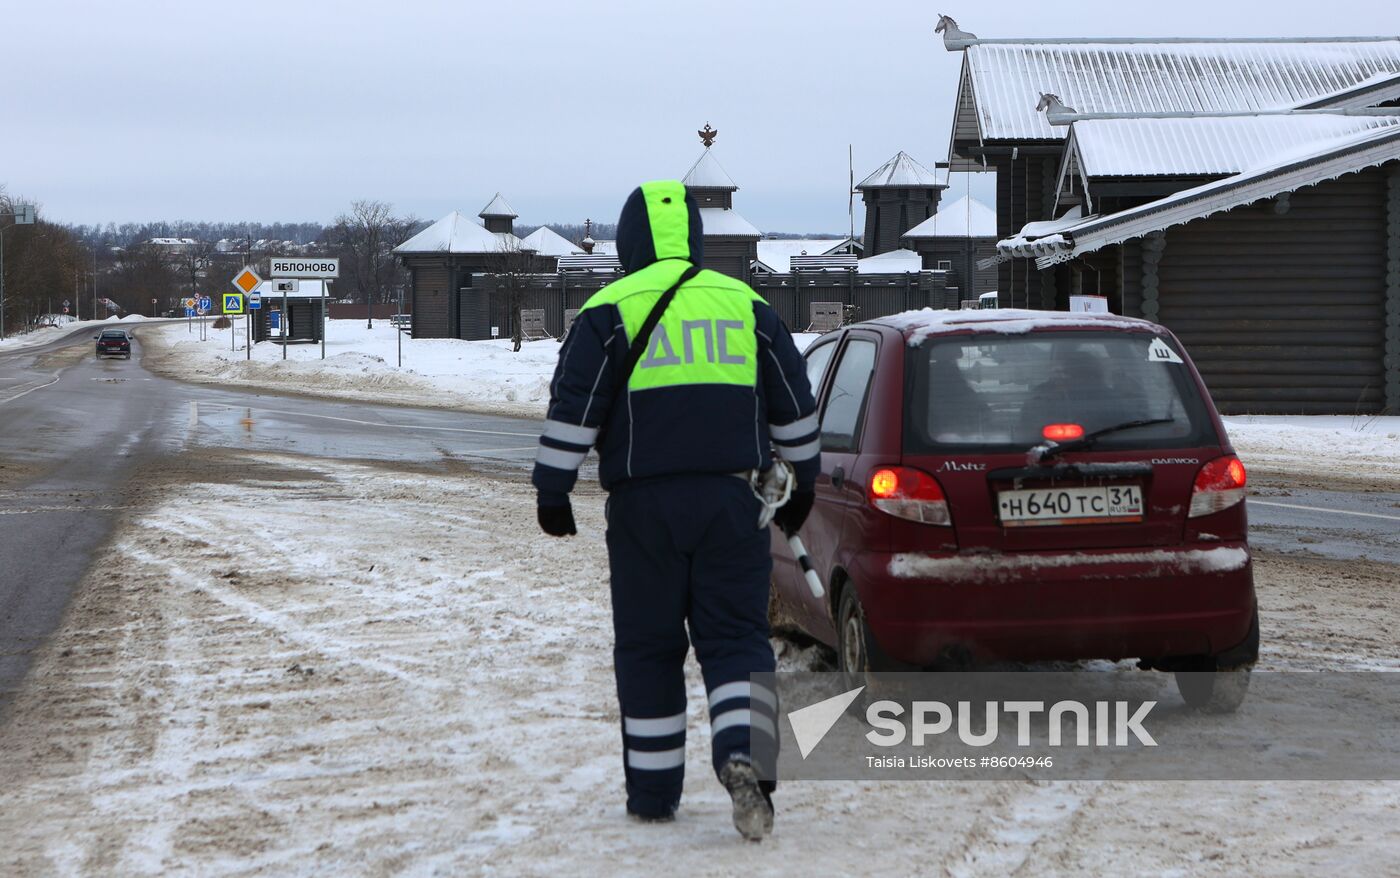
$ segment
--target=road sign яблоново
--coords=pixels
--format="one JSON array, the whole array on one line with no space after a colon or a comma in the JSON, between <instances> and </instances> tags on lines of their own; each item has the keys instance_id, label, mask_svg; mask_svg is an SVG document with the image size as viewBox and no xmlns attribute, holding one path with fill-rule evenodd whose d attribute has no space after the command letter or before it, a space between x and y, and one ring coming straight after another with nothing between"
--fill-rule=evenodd
<instances>
[{"instance_id":1,"label":"road sign \u044f\u0431\u043b\u043e\u043d\u043e\u0432\u043e","mask_svg":"<svg viewBox=\"0 0 1400 878\"><path fill-rule=\"evenodd\" d=\"M238 315L244 313L244 296L240 293L227 293L222 296L223 302L223 306L222 310L225 315Z\"/></svg>"}]
</instances>

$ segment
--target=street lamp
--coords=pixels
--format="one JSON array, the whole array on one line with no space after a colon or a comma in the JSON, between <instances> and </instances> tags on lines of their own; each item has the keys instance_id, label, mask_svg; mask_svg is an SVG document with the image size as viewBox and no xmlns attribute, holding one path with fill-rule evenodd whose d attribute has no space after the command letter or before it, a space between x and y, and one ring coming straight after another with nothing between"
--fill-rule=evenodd
<instances>
[{"instance_id":1,"label":"street lamp","mask_svg":"<svg viewBox=\"0 0 1400 878\"><path fill-rule=\"evenodd\" d=\"M0 340L4 340L4 310L5 306L4 285L4 266L3 253L4 233L9 227L0 227ZM27 224L35 223L35 209L33 204L19 204L12 207L13 225Z\"/></svg>"}]
</instances>

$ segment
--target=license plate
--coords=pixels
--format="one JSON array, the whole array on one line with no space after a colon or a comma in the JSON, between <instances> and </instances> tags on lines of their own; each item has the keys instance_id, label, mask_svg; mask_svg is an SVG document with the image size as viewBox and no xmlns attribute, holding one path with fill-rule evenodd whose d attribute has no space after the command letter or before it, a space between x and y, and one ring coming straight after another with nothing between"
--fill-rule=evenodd
<instances>
[{"instance_id":1,"label":"license plate","mask_svg":"<svg viewBox=\"0 0 1400 878\"><path fill-rule=\"evenodd\" d=\"M998 492L998 509L1001 522L1005 527L1108 523L1131 523L1143 520L1142 487L1135 485L1115 485L1111 486L1011 490Z\"/></svg>"}]
</instances>

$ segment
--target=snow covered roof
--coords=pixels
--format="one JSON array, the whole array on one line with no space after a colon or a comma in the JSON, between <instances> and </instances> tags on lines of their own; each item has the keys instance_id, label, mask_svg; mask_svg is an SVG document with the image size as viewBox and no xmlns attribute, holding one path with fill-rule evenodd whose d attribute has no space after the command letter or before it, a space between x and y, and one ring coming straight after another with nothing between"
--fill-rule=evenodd
<instances>
[{"instance_id":1,"label":"snow covered roof","mask_svg":"<svg viewBox=\"0 0 1400 878\"><path fill-rule=\"evenodd\" d=\"M1294 148L1285 148L1253 168L1114 214L1087 217L1078 223L1029 226L1015 236L998 242L999 259L1034 256L1043 269L1088 252L1292 191L1362 169L1400 159L1400 125L1360 130L1322 142L1313 142Z\"/></svg>"},{"instance_id":2,"label":"snow covered roof","mask_svg":"<svg viewBox=\"0 0 1400 878\"><path fill-rule=\"evenodd\" d=\"M495 253L520 246L520 239L509 233L493 233L459 211L453 211L394 249L395 253L403 254L416 253Z\"/></svg>"},{"instance_id":3,"label":"snow covered roof","mask_svg":"<svg viewBox=\"0 0 1400 878\"><path fill-rule=\"evenodd\" d=\"M923 270L923 261L921 255L913 251L905 249L898 249L873 256L857 260L857 271L862 274L877 273L916 273Z\"/></svg>"},{"instance_id":4,"label":"snow covered roof","mask_svg":"<svg viewBox=\"0 0 1400 878\"><path fill-rule=\"evenodd\" d=\"M965 196L949 204L942 205L935 214L917 225L904 234L903 238L942 238L995 237L997 233L997 219L995 211L969 196Z\"/></svg>"},{"instance_id":5,"label":"snow covered roof","mask_svg":"<svg viewBox=\"0 0 1400 878\"><path fill-rule=\"evenodd\" d=\"M613 255L616 256L618 252L616 240L597 240L594 245L593 254Z\"/></svg>"},{"instance_id":6,"label":"snow covered roof","mask_svg":"<svg viewBox=\"0 0 1400 878\"><path fill-rule=\"evenodd\" d=\"M532 250L543 256L564 256L582 253L581 248L561 236L548 227L543 226L521 239L521 249Z\"/></svg>"},{"instance_id":7,"label":"snow covered roof","mask_svg":"<svg viewBox=\"0 0 1400 878\"><path fill-rule=\"evenodd\" d=\"M1392 115L1303 114L1183 118L1100 119L1077 121L1071 127L1070 148L1075 153L1080 172L1089 178L1139 176L1198 176L1237 173L1269 162L1274 155L1312 145L1319 149L1335 139L1360 132L1400 126L1400 116Z\"/></svg>"},{"instance_id":8,"label":"snow covered roof","mask_svg":"<svg viewBox=\"0 0 1400 878\"><path fill-rule=\"evenodd\" d=\"M1340 39L1309 41L1251 41L1031 42L982 42L966 47L962 88L971 90L982 140L1058 140L1067 136L1064 128L1052 127L1036 107L1042 94L1056 94L1066 106L1083 113L1128 112L1233 112L1326 105L1329 100L1345 101L1358 86L1400 72L1400 39Z\"/></svg>"},{"instance_id":9,"label":"snow covered roof","mask_svg":"<svg viewBox=\"0 0 1400 878\"><path fill-rule=\"evenodd\" d=\"M929 170L906 153L900 151L857 185L858 190L881 187L900 187L917 188L942 187L947 185L946 174L939 174Z\"/></svg>"},{"instance_id":10,"label":"snow covered roof","mask_svg":"<svg viewBox=\"0 0 1400 878\"><path fill-rule=\"evenodd\" d=\"M685 186L693 188L716 188L737 191L738 187L713 155L712 149L706 148L684 177L682 181Z\"/></svg>"},{"instance_id":11,"label":"snow covered roof","mask_svg":"<svg viewBox=\"0 0 1400 878\"><path fill-rule=\"evenodd\" d=\"M478 216L483 218L492 217L499 217L516 218L518 215L505 200L499 191L490 202L479 212Z\"/></svg>"},{"instance_id":12,"label":"snow covered roof","mask_svg":"<svg viewBox=\"0 0 1400 878\"><path fill-rule=\"evenodd\" d=\"M719 208L699 208L704 236L735 236L761 238L761 232L735 211L731 209Z\"/></svg>"},{"instance_id":13,"label":"snow covered roof","mask_svg":"<svg viewBox=\"0 0 1400 878\"><path fill-rule=\"evenodd\" d=\"M790 259L794 256L807 255L811 256L828 255L847 244L850 239L765 239L757 242L757 261L763 269L773 273L788 273L790 269Z\"/></svg>"}]
</instances>

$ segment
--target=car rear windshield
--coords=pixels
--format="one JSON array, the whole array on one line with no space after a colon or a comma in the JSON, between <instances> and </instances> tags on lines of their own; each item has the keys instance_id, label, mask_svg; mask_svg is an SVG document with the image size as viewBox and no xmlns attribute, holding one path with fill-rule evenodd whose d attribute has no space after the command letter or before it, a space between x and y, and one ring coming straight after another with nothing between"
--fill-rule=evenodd
<instances>
[{"instance_id":1,"label":"car rear windshield","mask_svg":"<svg viewBox=\"0 0 1400 878\"><path fill-rule=\"evenodd\" d=\"M924 341L907 356L906 451L918 452L966 451L973 448L995 451L1023 450L1045 443L1048 435L1072 439L1076 427L1086 433L1136 420L1161 419L1165 422L1104 435L1094 446L1100 449L1184 448L1218 444L1212 420L1181 353L1168 339L1144 333L1055 331L1016 335L990 334L935 338Z\"/></svg>"},{"instance_id":2,"label":"car rear windshield","mask_svg":"<svg viewBox=\"0 0 1400 878\"><path fill-rule=\"evenodd\" d=\"M102 338L107 339L114 339L125 340L126 337L124 333L120 331L104 331L102 334Z\"/></svg>"}]
</instances>

